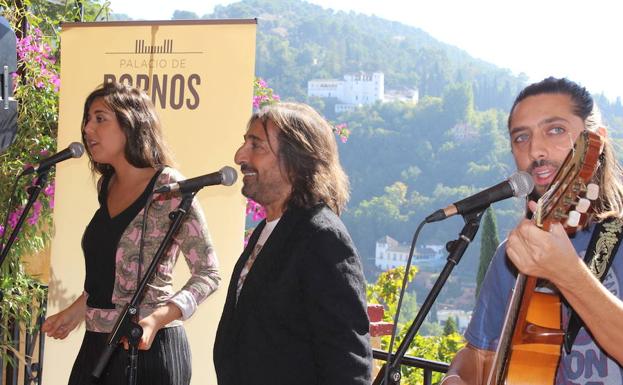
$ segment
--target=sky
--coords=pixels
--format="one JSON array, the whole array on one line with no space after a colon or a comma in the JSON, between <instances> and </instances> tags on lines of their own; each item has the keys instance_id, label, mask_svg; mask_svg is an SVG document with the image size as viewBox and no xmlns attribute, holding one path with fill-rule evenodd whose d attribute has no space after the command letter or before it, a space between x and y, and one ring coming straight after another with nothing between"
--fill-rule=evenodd
<instances>
[{"instance_id":1,"label":"sky","mask_svg":"<svg viewBox=\"0 0 623 385\"><path fill-rule=\"evenodd\" d=\"M585 86L592 93L604 93L612 100L623 95L623 53L621 49L623 41L623 3L619 0L564 1L560 0L525 0L521 1L493 0L309 0L309 2L328 8L373 15L420 28L439 40L465 50L472 56L510 70L515 75L525 73L531 81L538 81L548 76L567 77ZM175 10L193 11L200 16L211 13L216 5L225 5L235 2L230 0L109 0L111 9L116 13L124 13L136 20L169 20Z\"/></svg>"}]
</instances>

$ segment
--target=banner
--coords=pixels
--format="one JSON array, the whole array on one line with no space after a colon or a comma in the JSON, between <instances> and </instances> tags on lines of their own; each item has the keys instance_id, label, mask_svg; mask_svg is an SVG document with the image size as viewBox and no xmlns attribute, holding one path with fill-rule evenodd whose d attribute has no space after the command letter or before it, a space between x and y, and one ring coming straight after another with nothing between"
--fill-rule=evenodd
<instances>
[{"instance_id":1,"label":"banner","mask_svg":"<svg viewBox=\"0 0 623 385\"><path fill-rule=\"evenodd\" d=\"M118 81L144 89L151 96L161 120L166 140L174 154L177 167L187 178L216 171L225 165L235 166L233 157L242 140L252 109L256 20L194 20L188 21L109 22L63 24L61 35L61 79L58 148L63 150L70 142L81 141L80 128L85 97L99 85L108 81ZM94 174L90 172L86 155L79 159L60 163L57 169L54 218L55 230L51 251L51 270L48 315L54 314L70 305L82 292L84 280L84 259L81 248L81 238L84 230L98 206ZM216 383L212 362L212 347L233 266L242 249L243 241L245 200L240 193L241 181L232 186L214 186L201 190L196 197L203 207L220 263L221 287L200 306L194 316L185 323L193 358L192 384L207 384ZM49 385L66 383L84 333L84 324L63 341L47 339L44 352L44 382ZM189 275L187 266L180 257L175 272L175 289L181 287Z\"/></svg>"}]
</instances>

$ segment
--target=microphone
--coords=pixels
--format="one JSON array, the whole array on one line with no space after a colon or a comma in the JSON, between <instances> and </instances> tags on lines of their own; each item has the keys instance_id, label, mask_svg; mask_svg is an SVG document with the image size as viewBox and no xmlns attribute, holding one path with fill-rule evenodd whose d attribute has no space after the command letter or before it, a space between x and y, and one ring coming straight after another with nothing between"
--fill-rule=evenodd
<instances>
[{"instance_id":1,"label":"microphone","mask_svg":"<svg viewBox=\"0 0 623 385\"><path fill-rule=\"evenodd\" d=\"M73 142L65 149L41 161L38 165L34 166L30 166L24 170L23 175L31 174L35 172L39 174L46 171L57 163L64 161L71 158L79 158L83 155L85 148L81 143L77 142Z\"/></svg>"},{"instance_id":2,"label":"microphone","mask_svg":"<svg viewBox=\"0 0 623 385\"><path fill-rule=\"evenodd\" d=\"M519 171L510 176L507 180L496 185L450 205L443 209L438 210L425 219L426 223L436 222L457 214L462 215L487 208L491 204L514 196L519 197L523 197L530 193L534 187L534 183L530 174L523 171Z\"/></svg>"},{"instance_id":3,"label":"microphone","mask_svg":"<svg viewBox=\"0 0 623 385\"><path fill-rule=\"evenodd\" d=\"M227 186L234 184L237 179L237 173L235 169L229 166L225 166L216 172L165 185L155 190L154 193L162 193L179 191L182 193L192 192L197 191L206 186L217 185L221 184Z\"/></svg>"}]
</instances>

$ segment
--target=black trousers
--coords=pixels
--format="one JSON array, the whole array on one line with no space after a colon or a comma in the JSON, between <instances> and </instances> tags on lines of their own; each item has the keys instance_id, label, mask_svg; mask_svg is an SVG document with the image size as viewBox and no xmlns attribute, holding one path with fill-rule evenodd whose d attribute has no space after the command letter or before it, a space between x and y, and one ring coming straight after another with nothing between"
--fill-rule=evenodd
<instances>
[{"instance_id":1,"label":"black trousers","mask_svg":"<svg viewBox=\"0 0 623 385\"><path fill-rule=\"evenodd\" d=\"M191 377L191 356L188 341L183 327L164 328L157 332L150 349L146 351L139 351L137 376L139 385L189 385ZM127 383L126 369L128 364L128 353L122 345L118 346L100 380L96 383L92 381L91 374L105 345L108 334L86 331L80 350L73 366L68 385L123 385Z\"/></svg>"}]
</instances>

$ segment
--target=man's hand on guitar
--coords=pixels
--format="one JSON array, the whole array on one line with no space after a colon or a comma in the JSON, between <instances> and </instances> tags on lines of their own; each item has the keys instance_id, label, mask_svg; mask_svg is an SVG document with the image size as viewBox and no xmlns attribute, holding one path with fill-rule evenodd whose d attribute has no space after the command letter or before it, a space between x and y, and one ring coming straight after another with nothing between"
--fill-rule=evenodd
<instances>
[{"instance_id":1,"label":"man's hand on guitar","mask_svg":"<svg viewBox=\"0 0 623 385\"><path fill-rule=\"evenodd\" d=\"M508 256L521 273L528 275L546 279L556 284L572 276L571 272L575 270L574 265L580 260L563 226L559 223L551 223L549 232L539 228L532 221L525 219L509 234L506 249Z\"/></svg>"},{"instance_id":2,"label":"man's hand on guitar","mask_svg":"<svg viewBox=\"0 0 623 385\"><path fill-rule=\"evenodd\" d=\"M479 349L468 343L465 347L458 351L453 360L447 373L444 377L440 385L485 385L493 360L494 352L485 350Z\"/></svg>"}]
</instances>

